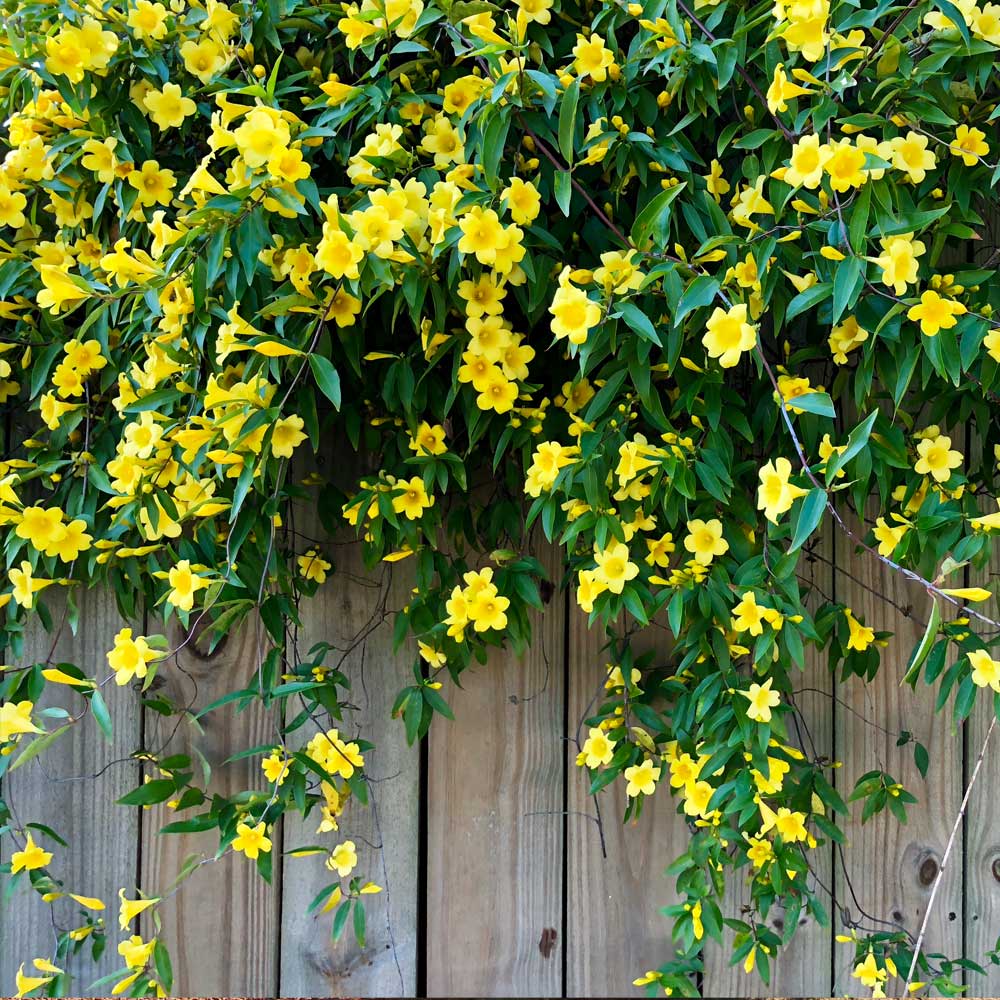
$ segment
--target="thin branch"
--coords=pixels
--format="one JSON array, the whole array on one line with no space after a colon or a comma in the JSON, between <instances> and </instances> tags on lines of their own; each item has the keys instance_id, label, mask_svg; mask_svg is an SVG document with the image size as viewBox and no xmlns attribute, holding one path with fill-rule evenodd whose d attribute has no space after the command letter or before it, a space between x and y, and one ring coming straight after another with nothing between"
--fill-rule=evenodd
<instances>
[{"instance_id":1,"label":"thin branch","mask_svg":"<svg viewBox=\"0 0 1000 1000\"><path fill-rule=\"evenodd\" d=\"M946 870L950 856L965 814L972 790L981 769L988 745L997 723L997 718L995 714L992 719L977 759L975 767L967 785L960 808L954 822L942 859L937 875L933 884L916 942L912 959L905 983L903 995L908 995L935 900Z\"/></svg>"}]
</instances>

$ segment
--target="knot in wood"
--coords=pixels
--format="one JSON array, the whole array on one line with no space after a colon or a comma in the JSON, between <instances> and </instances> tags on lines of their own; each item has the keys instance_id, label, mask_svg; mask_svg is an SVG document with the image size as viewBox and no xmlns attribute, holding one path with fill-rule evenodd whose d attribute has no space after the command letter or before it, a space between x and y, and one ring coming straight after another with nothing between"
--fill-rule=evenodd
<instances>
[{"instance_id":1,"label":"knot in wood","mask_svg":"<svg viewBox=\"0 0 1000 1000\"><path fill-rule=\"evenodd\" d=\"M921 884L926 887L930 886L938 875L939 867L937 860L932 856L927 856L921 863L918 872L918 877Z\"/></svg>"}]
</instances>

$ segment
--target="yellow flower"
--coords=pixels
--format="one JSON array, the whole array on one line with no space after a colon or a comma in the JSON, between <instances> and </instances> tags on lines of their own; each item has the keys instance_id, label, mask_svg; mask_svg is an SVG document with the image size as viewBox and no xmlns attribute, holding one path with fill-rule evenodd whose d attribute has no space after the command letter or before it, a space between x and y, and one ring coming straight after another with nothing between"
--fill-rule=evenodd
<instances>
[{"instance_id":1,"label":"yellow flower","mask_svg":"<svg viewBox=\"0 0 1000 1000\"><path fill-rule=\"evenodd\" d=\"M796 500L806 495L808 491L788 482L792 469L790 461L782 456L773 462L769 461L759 470L758 509L763 511L768 520L776 524L780 515L788 511Z\"/></svg>"},{"instance_id":2,"label":"yellow flower","mask_svg":"<svg viewBox=\"0 0 1000 1000\"><path fill-rule=\"evenodd\" d=\"M603 580L599 578L595 570L580 570L578 576L578 585L576 595L576 601L581 610L588 614L592 613L594 600L608 589Z\"/></svg>"},{"instance_id":3,"label":"yellow flower","mask_svg":"<svg viewBox=\"0 0 1000 1000\"><path fill-rule=\"evenodd\" d=\"M126 22L128 27L132 29L139 38L151 40L161 40L166 34L167 30L166 19L168 15L167 9L161 4L144 0L136 0L135 6L130 10Z\"/></svg>"},{"instance_id":4,"label":"yellow flower","mask_svg":"<svg viewBox=\"0 0 1000 1000\"><path fill-rule=\"evenodd\" d=\"M267 780L273 784L282 785L289 775L289 763L280 750L276 749L263 760L261 766Z\"/></svg>"},{"instance_id":5,"label":"yellow flower","mask_svg":"<svg viewBox=\"0 0 1000 1000\"><path fill-rule=\"evenodd\" d=\"M264 167L274 154L288 146L290 139L290 131L286 121L271 109L259 108L248 113L240 126L233 134L237 147L247 166L253 169Z\"/></svg>"},{"instance_id":6,"label":"yellow flower","mask_svg":"<svg viewBox=\"0 0 1000 1000\"><path fill-rule=\"evenodd\" d=\"M0 226L8 226L17 229L25 225L26 218L22 210L26 207L27 200L25 195L17 191L12 191L8 185L0 180Z\"/></svg>"},{"instance_id":7,"label":"yellow flower","mask_svg":"<svg viewBox=\"0 0 1000 1000\"><path fill-rule=\"evenodd\" d=\"M890 145L893 166L906 173L909 180L915 184L923 181L928 170L932 170L936 164L936 158L934 152L928 149L928 137L910 130L905 137L900 136L891 140Z\"/></svg>"},{"instance_id":8,"label":"yellow flower","mask_svg":"<svg viewBox=\"0 0 1000 1000\"><path fill-rule=\"evenodd\" d=\"M475 205L459 220L459 226L463 234L458 243L458 248L461 253L475 255L480 264L491 265L496 261L497 251L506 244L506 233L495 211Z\"/></svg>"},{"instance_id":9,"label":"yellow flower","mask_svg":"<svg viewBox=\"0 0 1000 1000\"><path fill-rule=\"evenodd\" d=\"M746 631L753 635L760 636L763 632L763 622L765 618L764 613L766 609L757 604L755 594L751 591L744 594L739 602L733 609L733 628L740 632Z\"/></svg>"},{"instance_id":10,"label":"yellow flower","mask_svg":"<svg viewBox=\"0 0 1000 1000\"><path fill-rule=\"evenodd\" d=\"M939 483L944 483L952 476L952 470L960 467L963 463L963 456L961 452L951 449L951 440L949 436L939 434L932 438L926 438L918 442L917 448L918 458L913 469L920 475L930 475Z\"/></svg>"},{"instance_id":11,"label":"yellow flower","mask_svg":"<svg viewBox=\"0 0 1000 1000\"><path fill-rule=\"evenodd\" d=\"M710 174L704 175L707 189L716 201L719 202L722 195L728 193L731 188L730 184L723 176L723 169L721 163L716 159L712 159L710 166Z\"/></svg>"},{"instance_id":12,"label":"yellow flower","mask_svg":"<svg viewBox=\"0 0 1000 1000\"><path fill-rule=\"evenodd\" d=\"M261 852L268 853L272 850L272 841L266 836L267 830L266 826L262 821L252 827L242 822L237 824L237 835L231 843L234 850L244 853L246 857L252 860L256 860Z\"/></svg>"},{"instance_id":13,"label":"yellow flower","mask_svg":"<svg viewBox=\"0 0 1000 1000\"><path fill-rule=\"evenodd\" d=\"M24 975L24 965L22 962L18 969L15 979L16 992L15 996L19 998L23 997L27 994L51 982L53 977L35 977Z\"/></svg>"},{"instance_id":14,"label":"yellow flower","mask_svg":"<svg viewBox=\"0 0 1000 1000\"><path fill-rule=\"evenodd\" d=\"M774 827L784 841L791 843L806 841L809 836L805 826L805 814L791 811L788 807L779 807L775 818Z\"/></svg>"},{"instance_id":15,"label":"yellow flower","mask_svg":"<svg viewBox=\"0 0 1000 1000\"><path fill-rule=\"evenodd\" d=\"M129 173L127 180L138 192L137 202L146 208L156 204L170 205L176 183L175 175L170 169L160 168L157 160L145 160L141 167Z\"/></svg>"},{"instance_id":16,"label":"yellow flower","mask_svg":"<svg viewBox=\"0 0 1000 1000\"><path fill-rule=\"evenodd\" d=\"M973 669L971 676L974 684L981 687L989 687L1000 693L1000 660L993 659L986 650L976 650L967 654Z\"/></svg>"},{"instance_id":17,"label":"yellow flower","mask_svg":"<svg viewBox=\"0 0 1000 1000\"><path fill-rule=\"evenodd\" d=\"M421 477L415 476L408 481L400 480L395 489L399 491L393 498L392 502L393 510L397 513L402 513L410 520L418 520L422 515L424 510L434 505L434 497L427 494Z\"/></svg>"},{"instance_id":18,"label":"yellow flower","mask_svg":"<svg viewBox=\"0 0 1000 1000\"><path fill-rule=\"evenodd\" d=\"M772 709L780 704L780 694L772 689L773 679L768 678L763 685L756 683L751 684L748 691L739 691L740 694L748 699L749 703L747 710L747 715L751 720L764 723L770 723L772 715Z\"/></svg>"},{"instance_id":19,"label":"yellow flower","mask_svg":"<svg viewBox=\"0 0 1000 1000\"><path fill-rule=\"evenodd\" d=\"M913 233L882 238L880 242L883 252L875 261L882 270L882 280L885 285L894 289L896 295L904 295L908 284L916 283L919 264L917 258L924 254L926 249L924 243L913 239Z\"/></svg>"},{"instance_id":20,"label":"yellow flower","mask_svg":"<svg viewBox=\"0 0 1000 1000\"><path fill-rule=\"evenodd\" d=\"M739 361L741 354L754 348L757 343L757 332L755 327L747 322L747 306L743 303L724 310L717 306L707 322L707 331L702 341L710 358L719 358L721 367L726 368L734 367Z\"/></svg>"},{"instance_id":21,"label":"yellow flower","mask_svg":"<svg viewBox=\"0 0 1000 1000\"><path fill-rule=\"evenodd\" d=\"M427 644L422 641L418 640L418 649L420 657L432 667L437 668L444 667L447 663L447 657L445 653Z\"/></svg>"},{"instance_id":22,"label":"yellow flower","mask_svg":"<svg viewBox=\"0 0 1000 1000\"><path fill-rule=\"evenodd\" d=\"M600 322L601 316L600 307L588 298L584 291L566 283L561 285L556 291L549 309L552 316L551 326L552 332L557 338L568 338L571 343L581 345L585 343L590 330Z\"/></svg>"},{"instance_id":23,"label":"yellow flower","mask_svg":"<svg viewBox=\"0 0 1000 1000\"><path fill-rule=\"evenodd\" d=\"M128 968L133 969L143 969L149 961L155 947L156 939L154 938L147 942L143 941L139 935L133 935L128 939L119 943L118 950Z\"/></svg>"},{"instance_id":24,"label":"yellow flower","mask_svg":"<svg viewBox=\"0 0 1000 1000\"><path fill-rule=\"evenodd\" d=\"M949 148L953 156L961 157L966 166L973 166L989 153L990 147L985 141L985 133L977 128L971 128L963 123L957 127L955 138Z\"/></svg>"},{"instance_id":25,"label":"yellow flower","mask_svg":"<svg viewBox=\"0 0 1000 1000\"><path fill-rule=\"evenodd\" d=\"M909 523L905 521L895 526L889 525L884 517L878 517L873 532L875 539L879 542L878 551L880 555L889 557L900 543L910 527Z\"/></svg>"},{"instance_id":26,"label":"yellow flower","mask_svg":"<svg viewBox=\"0 0 1000 1000\"><path fill-rule=\"evenodd\" d=\"M317 247L315 258L316 264L332 277L338 280L345 277L351 280L357 280L359 276L358 264L364 256L364 250L354 242L340 229L326 223L323 228L323 235Z\"/></svg>"},{"instance_id":27,"label":"yellow flower","mask_svg":"<svg viewBox=\"0 0 1000 1000\"><path fill-rule=\"evenodd\" d=\"M417 454L441 455L447 452L447 447L444 442L445 436L445 428L440 425L431 425L426 421L421 421L415 433L410 436L409 448Z\"/></svg>"},{"instance_id":28,"label":"yellow flower","mask_svg":"<svg viewBox=\"0 0 1000 1000\"><path fill-rule=\"evenodd\" d=\"M852 973L852 977L858 978L862 985L871 989L878 989L887 978L887 971L879 967L872 952L869 952L863 962L856 965Z\"/></svg>"},{"instance_id":29,"label":"yellow flower","mask_svg":"<svg viewBox=\"0 0 1000 1000\"><path fill-rule=\"evenodd\" d=\"M850 608L845 608L844 613L848 623L849 629L848 649L863 652L875 641L874 630L858 622L854 616Z\"/></svg>"},{"instance_id":30,"label":"yellow flower","mask_svg":"<svg viewBox=\"0 0 1000 1000\"><path fill-rule=\"evenodd\" d=\"M749 847L747 854L749 859L753 864L755 868L761 868L774 859L775 855L770 842L762 838L751 837L745 834Z\"/></svg>"},{"instance_id":31,"label":"yellow flower","mask_svg":"<svg viewBox=\"0 0 1000 1000\"><path fill-rule=\"evenodd\" d=\"M637 565L630 561L630 553L627 545L621 542L612 544L602 551L595 547L594 556L597 566L594 572L594 576L606 589L615 594L621 594L626 583L638 575L639 569Z\"/></svg>"},{"instance_id":32,"label":"yellow flower","mask_svg":"<svg viewBox=\"0 0 1000 1000\"><path fill-rule=\"evenodd\" d=\"M355 843L349 840L341 843L335 847L326 861L326 866L329 870L334 871L341 877L346 877L351 873L357 864L358 860Z\"/></svg>"},{"instance_id":33,"label":"yellow flower","mask_svg":"<svg viewBox=\"0 0 1000 1000\"><path fill-rule=\"evenodd\" d=\"M580 76L589 76L596 82L604 82L607 78L609 69L614 65L614 57L612 52L608 49L602 36L593 32L588 39L578 34L573 50L575 71Z\"/></svg>"},{"instance_id":34,"label":"yellow flower","mask_svg":"<svg viewBox=\"0 0 1000 1000\"><path fill-rule=\"evenodd\" d=\"M297 557L297 563L300 573L304 579L314 581L320 584L325 582L328 571L332 568L332 564L326 560L313 549L309 549L306 553Z\"/></svg>"},{"instance_id":35,"label":"yellow flower","mask_svg":"<svg viewBox=\"0 0 1000 1000\"><path fill-rule=\"evenodd\" d=\"M161 90L152 89L147 92L143 100L143 104L154 122L162 130L178 127L182 124L185 118L195 114L197 107L194 101L183 95L179 85L167 82Z\"/></svg>"},{"instance_id":36,"label":"yellow flower","mask_svg":"<svg viewBox=\"0 0 1000 1000\"><path fill-rule=\"evenodd\" d=\"M729 550L729 543L722 537L723 527L721 521L717 519L711 519L707 521L696 519L687 523L687 535L684 540L684 548L692 554L697 563L708 566L716 556L722 555Z\"/></svg>"},{"instance_id":37,"label":"yellow flower","mask_svg":"<svg viewBox=\"0 0 1000 1000\"><path fill-rule=\"evenodd\" d=\"M824 164L824 169L829 177L832 189L836 192L844 192L850 189L862 186L868 179L865 169L866 158L864 153L847 138L832 142L828 147L829 155Z\"/></svg>"},{"instance_id":38,"label":"yellow flower","mask_svg":"<svg viewBox=\"0 0 1000 1000\"><path fill-rule=\"evenodd\" d=\"M171 589L167 596L167 601L179 610L189 611L193 608L195 596L198 590L205 588L209 585L207 580L200 577L193 571L189 560L181 560L168 572L168 581Z\"/></svg>"},{"instance_id":39,"label":"yellow flower","mask_svg":"<svg viewBox=\"0 0 1000 1000\"><path fill-rule=\"evenodd\" d=\"M160 898L142 898L134 900L130 900L125 897L125 891L123 887L118 893L120 902L119 915L119 926L122 931L126 931L139 914L160 902Z\"/></svg>"},{"instance_id":40,"label":"yellow flower","mask_svg":"<svg viewBox=\"0 0 1000 1000\"><path fill-rule=\"evenodd\" d=\"M600 727L590 727L588 733L588 737L582 748L583 761L589 769L594 769L601 765L606 765L610 763L614 754L614 745L608 738L607 734Z\"/></svg>"},{"instance_id":41,"label":"yellow flower","mask_svg":"<svg viewBox=\"0 0 1000 1000\"><path fill-rule=\"evenodd\" d=\"M271 450L273 455L282 458L291 458L294 449L306 439L307 435L303 432L304 422L302 417L295 415L276 421L273 429L271 441Z\"/></svg>"},{"instance_id":42,"label":"yellow flower","mask_svg":"<svg viewBox=\"0 0 1000 1000\"><path fill-rule=\"evenodd\" d=\"M20 538L28 540L36 550L43 551L59 538L65 530L63 523L63 511L58 508L43 508L39 506L26 507L15 530L16 535Z\"/></svg>"},{"instance_id":43,"label":"yellow flower","mask_svg":"<svg viewBox=\"0 0 1000 1000\"><path fill-rule=\"evenodd\" d=\"M627 796L632 798L642 795L652 795L656 787L656 783L659 779L661 771L660 767L656 767L651 759L645 759L641 765L633 765L625 769L624 776L627 782L626 791Z\"/></svg>"},{"instance_id":44,"label":"yellow flower","mask_svg":"<svg viewBox=\"0 0 1000 1000\"><path fill-rule=\"evenodd\" d=\"M91 296L91 291L82 280L71 275L61 266L43 264L40 268L40 276L44 288L37 294L37 302L40 307L47 309L56 315L65 310L71 309Z\"/></svg>"},{"instance_id":45,"label":"yellow flower","mask_svg":"<svg viewBox=\"0 0 1000 1000\"><path fill-rule=\"evenodd\" d=\"M819 187L822 180L824 168L832 153L825 144L821 144L819 135L814 134L804 136L794 143L790 156L789 166L785 171L783 181L793 187L805 187L810 190Z\"/></svg>"},{"instance_id":46,"label":"yellow flower","mask_svg":"<svg viewBox=\"0 0 1000 1000\"><path fill-rule=\"evenodd\" d=\"M506 202L512 220L519 225L528 225L538 216L540 210L541 198L538 191L531 182L514 176L501 193L502 200Z\"/></svg>"},{"instance_id":47,"label":"yellow flower","mask_svg":"<svg viewBox=\"0 0 1000 1000\"><path fill-rule=\"evenodd\" d=\"M847 355L867 340L869 335L868 331L861 328L855 316L849 316L839 325L832 329L829 339L829 347L835 364L842 365L847 363Z\"/></svg>"},{"instance_id":48,"label":"yellow flower","mask_svg":"<svg viewBox=\"0 0 1000 1000\"><path fill-rule=\"evenodd\" d=\"M12 596L15 602L29 611L34 605L34 594L51 585L56 581L34 578L30 561L24 560L20 563L20 568L12 568L7 572L13 587Z\"/></svg>"},{"instance_id":49,"label":"yellow flower","mask_svg":"<svg viewBox=\"0 0 1000 1000\"><path fill-rule=\"evenodd\" d=\"M709 815L709 803L715 791L713 787L709 782L702 780L696 780L688 783L684 788L684 811L686 815L707 819Z\"/></svg>"},{"instance_id":50,"label":"yellow flower","mask_svg":"<svg viewBox=\"0 0 1000 1000\"><path fill-rule=\"evenodd\" d=\"M157 658L157 652L149 648L146 638L142 636L132 639L132 628L126 627L117 632L113 649L107 653L108 664L115 673L116 684L120 686L127 684L135 677L144 678L147 674L148 664Z\"/></svg>"},{"instance_id":51,"label":"yellow flower","mask_svg":"<svg viewBox=\"0 0 1000 1000\"><path fill-rule=\"evenodd\" d=\"M29 871L43 868L51 862L53 854L46 851L34 842L30 831L26 837L26 843L24 849L12 853L10 860L11 864L11 873L16 874L22 870Z\"/></svg>"},{"instance_id":52,"label":"yellow flower","mask_svg":"<svg viewBox=\"0 0 1000 1000\"><path fill-rule=\"evenodd\" d=\"M202 84L208 85L225 67L228 61L224 50L217 42L210 38L205 38L200 41L189 39L180 46L179 52L184 62L185 68L189 73L198 77Z\"/></svg>"},{"instance_id":53,"label":"yellow flower","mask_svg":"<svg viewBox=\"0 0 1000 1000\"><path fill-rule=\"evenodd\" d=\"M785 73L783 64L779 63L775 68L772 82L766 95L768 110L773 114L777 112L783 112L787 110L787 101L796 97L810 95L815 92L807 88L798 85L790 81Z\"/></svg>"},{"instance_id":54,"label":"yellow flower","mask_svg":"<svg viewBox=\"0 0 1000 1000\"><path fill-rule=\"evenodd\" d=\"M957 317L966 313L968 309L960 302L943 297L933 290L928 290L922 293L920 304L910 307L907 313L908 320L920 322L921 332L928 337L936 336L940 330L953 328L957 323Z\"/></svg>"}]
</instances>

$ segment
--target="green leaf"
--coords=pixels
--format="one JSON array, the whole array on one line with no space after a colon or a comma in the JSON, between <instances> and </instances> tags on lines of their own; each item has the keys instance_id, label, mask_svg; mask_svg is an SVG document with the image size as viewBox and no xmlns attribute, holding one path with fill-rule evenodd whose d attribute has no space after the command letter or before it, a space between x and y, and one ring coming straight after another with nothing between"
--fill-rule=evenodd
<instances>
[{"instance_id":1,"label":"green leaf","mask_svg":"<svg viewBox=\"0 0 1000 1000\"><path fill-rule=\"evenodd\" d=\"M355 937L360 948L364 949L366 944L366 915L365 908L362 902L359 900L355 902L353 924Z\"/></svg>"},{"instance_id":2,"label":"green leaf","mask_svg":"<svg viewBox=\"0 0 1000 1000\"><path fill-rule=\"evenodd\" d=\"M660 339L652 323L643 311L631 302L621 302L613 315L624 319L628 326L644 339L662 347Z\"/></svg>"},{"instance_id":3,"label":"green leaf","mask_svg":"<svg viewBox=\"0 0 1000 1000\"><path fill-rule=\"evenodd\" d=\"M861 450L868 443L873 426L878 415L877 409L852 430L848 438L844 451L835 453L826 463L826 480L829 485L838 471L844 468Z\"/></svg>"},{"instance_id":4,"label":"green leaf","mask_svg":"<svg viewBox=\"0 0 1000 1000\"><path fill-rule=\"evenodd\" d=\"M683 318L696 309L706 306L713 302L720 288L719 282L715 278L702 274L694 279L683 294L674 315L674 322L679 325Z\"/></svg>"},{"instance_id":5,"label":"green leaf","mask_svg":"<svg viewBox=\"0 0 1000 1000\"><path fill-rule=\"evenodd\" d=\"M558 125L558 140L560 150L568 165L572 165L574 153L574 132L576 124L576 116L580 90L580 82L578 77L565 90L560 107Z\"/></svg>"},{"instance_id":6,"label":"green leaf","mask_svg":"<svg viewBox=\"0 0 1000 1000\"><path fill-rule=\"evenodd\" d=\"M796 396L793 400L789 401L792 408L835 419L836 414L831 397L825 392L811 392Z\"/></svg>"},{"instance_id":7,"label":"green leaf","mask_svg":"<svg viewBox=\"0 0 1000 1000\"><path fill-rule=\"evenodd\" d=\"M647 240L652 236L654 245L662 246L667 242L669 231L670 205L686 186L687 182L683 182L667 190L660 192L639 212L633 225L631 234L633 242L640 247L644 246Z\"/></svg>"},{"instance_id":8,"label":"green leaf","mask_svg":"<svg viewBox=\"0 0 1000 1000\"><path fill-rule=\"evenodd\" d=\"M814 488L807 494L799 508L792 542L788 552L795 552L805 543L819 525L822 519L827 503L827 496L826 491L820 488Z\"/></svg>"},{"instance_id":9,"label":"green leaf","mask_svg":"<svg viewBox=\"0 0 1000 1000\"><path fill-rule=\"evenodd\" d=\"M339 940L343 933L349 915L353 900L349 899L345 899L339 905L332 924L331 933L333 940Z\"/></svg>"},{"instance_id":10,"label":"green leaf","mask_svg":"<svg viewBox=\"0 0 1000 1000\"><path fill-rule=\"evenodd\" d=\"M95 720L100 728L104 737L108 743L112 743L114 738L113 731L113 724L105 701L99 690L95 689L90 697L91 708L93 712Z\"/></svg>"},{"instance_id":11,"label":"green leaf","mask_svg":"<svg viewBox=\"0 0 1000 1000\"><path fill-rule=\"evenodd\" d=\"M832 312L831 323L836 324L848 307L853 305L863 284L863 268L862 261L856 257L849 257L837 265L834 279Z\"/></svg>"},{"instance_id":12,"label":"green leaf","mask_svg":"<svg viewBox=\"0 0 1000 1000\"><path fill-rule=\"evenodd\" d=\"M8 770L12 772L31 760L46 749L71 728L72 724L68 724L32 739L14 761Z\"/></svg>"},{"instance_id":13,"label":"green leaf","mask_svg":"<svg viewBox=\"0 0 1000 1000\"><path fill-rule=\"evenodd\" d=\"M177 786L173 779L160 778L151 780L142 785L118 799L116 804L125 805L150 805L165 801L175 793Z\"/></svg>"},{"instance_id":14,"label":"green leaf","mask_svg":"<svg viewBox=\"0 0 1000 1000\"><path fill-rule=\"evenodd\" d=\"M319 388L338 411L341 407L341 387L339 375L331 362L320 354L309 354L309 363Z\"/></svg>"},{"instance_id":15,"label":"green leaf","mask_svg":"<svg viewBox=\"0 0 1000 1000\"><path fill-rule=\"evenodd\" d=\"M795 296L789 303L785 316L787 321L812 308L832 295L833 286L829 283L818 283Z\"/></svg>"},{"instance_id":16,"label":"green leaf","mask_svg":"<svg viewBox=\"0 0 1000 1000\"><path fill-rule=\"evenodd\" d=\"M942 619L939 603L935 598L932 603L932 609L921 641L914 649L900 685L906 683L915 688L921 667L927 658L936 640Z\"/></svg>"},{"instance_id":17,"label":"green leaf","mask_svg":"<svg viewBox=\"0 0 1000 1000\"><path fill-rule=\"evenodd\" d=\"M567 170L560 170L555 173L554 178L554 192L556 200L560 208L564 215L569 216L572 193L571 173Z\"/></svg>"},{"instance_id":18,"label":"green leaf","mask_svg":"<svg viewBox=\"0 0 1000 1000\"><path fill-rule=\"evenodd\" d=\"M172 989L173 981L173 971L169 953L161 938L157 937L154 947L153 956L158 980L168 995Z\"/></svg>"}]
</instances>

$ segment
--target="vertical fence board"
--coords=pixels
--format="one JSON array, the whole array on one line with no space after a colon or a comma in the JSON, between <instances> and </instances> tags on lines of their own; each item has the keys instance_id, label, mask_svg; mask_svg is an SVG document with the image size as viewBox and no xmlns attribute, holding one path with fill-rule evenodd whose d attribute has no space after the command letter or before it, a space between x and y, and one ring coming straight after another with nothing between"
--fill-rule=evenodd
<instances>
[{"instance_id":1,"label":"vertical fence board","mask_svg":"<svg viewBox=\"0 0 1000 1000\"><path fill-rule=\"evenodd\" d=\"M407 603L408 585L405 563L393 573L388 564L373 572L364 568L357 543L336 549L335 570L314 598L302 605L303 626L297 639L300 656L321 639L336 646L325 662L342 670L351 681L350 700L358 709L346 712L340 731L372 741L376 748L365 756L372 808L349 801L336 833L316 834L320 816L315 811L305 822L289 814L285 820L285 849L319 843L332 849L341 840L353 839L358 847L358 872L383 887L381 895L366 896L367 948L360 950L349 926L338 943L331 940L332 914L307 914L308 905L322 888L336 881L336 875L325 868L323 855L286 859L283 882L281 996L398 996L416 993L420 762L418 747L407 747L402 721L389 718L395 695L412 680L413 643L394 655L391 612Z\"/></svg>"},{"instance_id":2,"label":"vertical fence board","mask_svg":"<svg viewBox=\"0 0 1000 1000\"><path fill-rule=\"evenodd\" d=\"M114 728L114 743L108 744L89 713L38 758L4 778L3 795L15 812L15 823L40 822L51 827L71 844L68 850L35 833L35 839L55 855L49 871L64 883L65 891L102 898L107 907L103 915L109 927L107 951L95 966L87 949L65 967L73 976L72 995L91 995L87 985L122 965L117 952L117 892L122 886L131 891L137 875L138 812L113 805L136 784L137 766L125 760L104 769L110 762L125 758L140 747L140 701L132 688L121 689L112 683L102 687ZM0 905L0 992L13 991L16 970L23 961L29 975L33 957L52 958L56 944L52 915L61 929L70 929L84 923L82 909L70 899L47 905L26 884L16 896ZM105 655L122 623L112 595L98 591L81 591L76 595L80 606L80 629L75 637L64 626L53 648L53 637L35 623L26 635L24 654L17 664L72 662L101 682L109 673ZM39 707L61 707L78 716L85 702L65 686L50 684ZM56 596L48 603L57 624L63 615L63 601ZM44 727L51 731L64 723L50 718Z\"/></svg>"},{"instance_id":3,"label":"vertical fence board","mask_svg":"<svg viewBox=\"0 0 1000 1000\"><path fill-rule=\"evenodd\" d=\"M971 971L966 976L970 996L1000 995L1000 967L984 960L986 953L994 950L1000 935L1000 804L996 792L1000 779L1000 731L994 731L987 746L980 771L970 797L966 819L966 875L964 921L966 956L986 968L986 977ZM977 691L977 702L968 722L966 780L971 777L994 715L992 692L988 688ZM1000 619L1000 599L996 597L1000 575L1000 553L995 552L984 570L970 572L969 585L986 587L995 593L993 600L976 606L982 613L995 620ZM992 498L985 497L980 504L981 514L992 514L995 510ZM980 633L989 634L992 627L972 619L971 628ZM973 438L975 448L980 446L978 440Z\"/></svg>"},{"instance_id":4,"label":"vertical fence board","mask_svg":"<svg viewBox=\"0 0 1000 1000\"><path fill-rule=\"evenodd\" d=\"M281 835L279 830L272 831L275 885L267 886L251 860L229 849L220 861L204 865L158 908L163 924L161 935L172 955L176 995L222 996L227 995L267 996L276 994L279 938L280 861ZM230 704L200 719L201 731L191 723L146 712L146 748L154 754L191 753L196 784L201 784L198 760L193 751L199 751L213 768L207 794L229 795L249 789L265 790L266 783L256 757L223 764L238 751L278 738L273 720L255 703L239 714ZM157 678L171 698L195 713L226 693L246 686L257 668L261 653L258 621L251 619L207 657L200 654L197 637L161 665ZM164 806L156 806L143 813L141 886L147 894L160 895L173 880L190 854L213 858L218 845L218 832L158 835L159 828L176 817ZM175 628L169 636L174 647L185 637Z\"/></svg>"},{"instance_id":5,"label":"vertical fence board","mask_svg":"<svg viewBox=\"0 0 1000 1000\"><path fill-rule=\"evenodd\" d=\"M839 686L835 745L843 766L837 786L846 799L860 775L877 767L885 770L920 800L909 809L907 826L897 823L888 812L862 826L860 802L853 806L844 854L847 870L837 864L837 895L854 920L880 929L892 929L871 922L866 915L903 926L915 936L919 928L961 798L962 741L952 729L950 708L934 715L935 690L920 682L915 693L901 683L911 649L920 641L930 602L923 591L867 553L854 553L854 544L842 533L837 546L837 597L876 630L893 631L876 679L869 685L854 677ZM956 956L961 952L962 844L958 844L936 899L925 942L925 950ZM839 945L835 958L834 992L860 994L865 990L851 975L853 951L849 945ZM896 748L897 737L905 729L929 750L930 766L925 782L915 765L912 745ZM900 991L903 983L890 981L886 988L890 996ZM912 619L896 608L912 608Z\"/></svg>"},{"instance_id":6,"label":"vertical fence board","mask_svg":"<svg viewBox=\"0 0 1000 1000\"><path fill-rule=\"evenodd\" d=\"M448 692L457 718L452 724L437 719L430 732L428 790L427 992L429 996L558 996L562 994L564 756L563 751L565 602L558 594L535 621L531 646L520 660L511 654L492 656L486 666L473 668L463 676L463 690ZM547 545L539 556L551 578L559 580L558 549Z\"/></svg>"},{"instance_id":7,"label":"vertical fence board","mask_svg":"<svg viewBox=\"0 0 1000 1000\"><path fill-rule=\"evenodd\" d=\"M637 991L631 984L635 978L663 964L671 955L670 920L659 913L662 908L678 901L672 879L664 873L671 861L686 848L688 833L666 782L661 782L658 793L645 802L640 820L625 825L622 821L625 806L623 786L619 781L598 794L605 852L593 800L589 794L589 777L574 765L577 749L572 739L567 743L568 775L567 996L574 997L624 996ZM604 690L609 657L600 625L588 630L587 617L577 609L570 594L568 734L572 738L581 725L581 740L587 736L581 720L592 713ZM669 640L669 633L652 626L633 641L638 653Z\"/></svg>"},{"instance_id":8,"label":"vertical fence board","mask_svg":"<svg viewBox=\"0 0 1000 1000\"><path fill-rule=\"evenodd\" d=\"M712 942L706 945L704 991L705 996L763 997L768 996L825 996L831 992L831 950L833 946L833 928L821 926L807 914L803 914L794 938L772 964L770 985L764 984L757 972L746 975L741 964L729 965L731 937L724 931L724 948ZM834 684L825 653L808 646L802 674L793 674L795 702L802 716L800 725L790 719L788 729L791 742L811 758L833 758L833 706ZM799 575L803 587L814 588L808 605L812 612L833 595L834 527L828 517L812 551L801 556ZM728 881L727 892L731 894L725 915L741 919L740 910L749 900L748 869L744 868ZM833 887L834 846L829 843L810 854L820 886ZM784 929L784 911L777 907L769 913L768 924L780 936ZM820 887L821 900L828 913L833 914L832 902Z\"/></svg>"}]
</instances>

